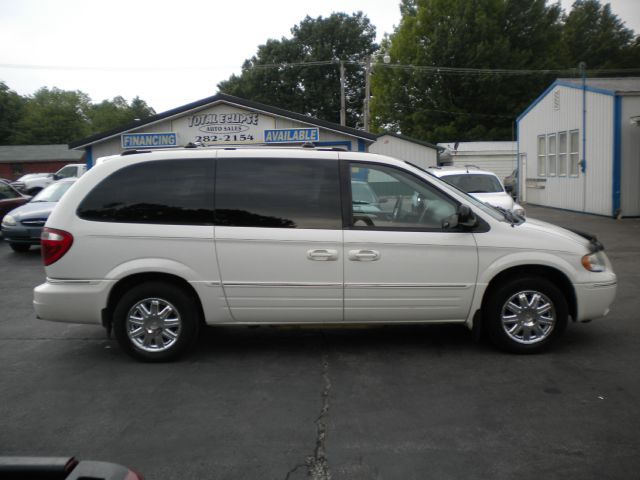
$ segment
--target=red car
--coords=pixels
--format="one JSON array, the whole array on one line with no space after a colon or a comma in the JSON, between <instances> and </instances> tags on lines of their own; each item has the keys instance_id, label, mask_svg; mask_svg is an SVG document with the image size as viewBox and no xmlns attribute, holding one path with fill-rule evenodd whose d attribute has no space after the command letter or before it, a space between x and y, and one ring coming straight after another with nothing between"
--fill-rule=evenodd
<instances>
[{"instance_id":1,"label":"red car","mask_svg":"<svg viewBox=\"0 0 640 480\"><path fill-rule=\"evenodd\" d=\"M6 213L29 201L31 197L20 193L4 181L0 180L0 222Z\"/></svg>"}]
</instances>

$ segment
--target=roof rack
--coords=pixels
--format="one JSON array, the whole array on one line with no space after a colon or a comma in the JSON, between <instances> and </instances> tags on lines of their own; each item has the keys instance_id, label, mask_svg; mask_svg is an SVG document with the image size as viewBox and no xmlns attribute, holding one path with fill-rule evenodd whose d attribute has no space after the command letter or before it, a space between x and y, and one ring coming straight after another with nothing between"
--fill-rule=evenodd
<instances>
[{"instance_id":1,"label":"roof rack","mask_svg":"<svg viewBox=\"0 0 640 480\"><path fill-rule=\"evenodd\" d=\"M144 153L151 153L151 150L141 150L134 149L130 150L126 150L124 151L119 155L124 156L137 154Z\"/></svg>"}]
</instances>

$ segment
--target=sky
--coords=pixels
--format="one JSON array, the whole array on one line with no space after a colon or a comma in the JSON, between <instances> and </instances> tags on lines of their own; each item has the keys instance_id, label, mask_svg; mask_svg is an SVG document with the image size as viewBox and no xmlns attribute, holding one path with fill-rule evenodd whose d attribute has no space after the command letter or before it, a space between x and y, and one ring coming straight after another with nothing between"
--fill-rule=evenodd
<instances>
[{"instance_id":1,"label":"sky","mask_svg":"<svg viewBox=\"0 0 640 480\"><path fill-rule=\"evenodd\" d=\"M314 18L337 12L353 13L359 11L365 13L376 27L379 42L385 33L391 33L400 20L399 0L235 0L231 1L211 0L106 0L0 0L0 79L20 95L30 95L42 86L84 91L95 103L121 95L129 101L138 95L159 113L216 94L218 83L241 71L241 64L256 53L258 47L270 38L290 37L290 29L308 15ZM640 0L609 0L613 11L636 33L640 33ZM567 11L574 0L561 0L562 7Z\"/></svg>"}]
</instances>

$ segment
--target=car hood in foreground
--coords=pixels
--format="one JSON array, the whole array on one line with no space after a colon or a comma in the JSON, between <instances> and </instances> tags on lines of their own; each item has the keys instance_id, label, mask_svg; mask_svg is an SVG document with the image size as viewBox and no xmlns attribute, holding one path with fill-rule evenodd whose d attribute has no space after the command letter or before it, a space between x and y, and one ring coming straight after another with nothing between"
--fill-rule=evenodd
<instances>
[{"instance_id":1,"label":"car hood in foreground","mask_svg":"<svg viewBox=\"0 0 640 480\"><path fill-rule=\"evenodd\" d=\"M591 250L590 240L574 232L559 226L539 220L528 218L525 222L518 226L517 228L527 234L533 243L537 245L536 249L543 249L565 251L572 251L579 254L584 253L584 249Z\"/></svg>"},{"instance_id":2,"label":"car hood in foreground","mask_svg":"<svg viewBox=\"0 0 640 480\"><path fill-rule=\"evenodd\" d=\"M53 210L57 204L57 202L29 202L7 213L12 216L17 220L41 218L47 218Z\"/></svg>"}]
</instances>

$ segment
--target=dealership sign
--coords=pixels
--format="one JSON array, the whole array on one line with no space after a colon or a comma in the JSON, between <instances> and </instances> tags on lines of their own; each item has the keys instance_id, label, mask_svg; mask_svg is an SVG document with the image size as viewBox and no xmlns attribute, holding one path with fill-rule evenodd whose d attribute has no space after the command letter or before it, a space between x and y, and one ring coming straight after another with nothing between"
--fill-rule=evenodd
<instances>
[{"instance_id":1,"label":"dealership sign","mask_svg":"<svg viewBox=\"0 0 640 480\"><path fill-rule=\"evenodd\" d=\"M265 143L292 143L315 142L319 140L319 128L294 128L292 129L284 129L264 130L264 139Z\"/></svg>"},{"instance_id":2,"label":"dealership sign","mask_svg":"<svg viewBox=\"0 0 640 480\"><path fill-rule=\"evenodd\" d=\"M177 133L167 132L169 133L147 133L125 134L121 135L121 144L123 149L140 148L149 148L172 147L177 146Z\"/></svg>"},{"instance_id":3,"label":"dealership sign","mask_svg":"<svg viewBox=\"0 0 640 480\"><path fill-rule=\"evenodd\" d=\"M172 122L172 130L176 131L183 142L197 142L204 145L245 144L257 144L264 143L264 130L275 128L275 118L259 113L234 107L229 105L218 105L177 119Z\"/></svg>"}]
</instances>

